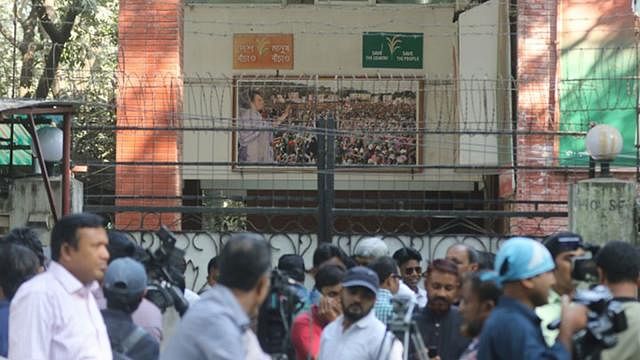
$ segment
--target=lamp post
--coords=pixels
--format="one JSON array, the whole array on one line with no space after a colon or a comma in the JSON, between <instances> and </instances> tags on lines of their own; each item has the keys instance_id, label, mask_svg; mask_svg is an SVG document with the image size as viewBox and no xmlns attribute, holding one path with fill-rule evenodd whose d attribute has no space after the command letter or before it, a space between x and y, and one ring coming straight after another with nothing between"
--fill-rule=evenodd
<instances>
[{"instance_id":1,"label":"lamp post","mask_svg":"<svg viewBox=\"0 0 640 360\"><path fill-rule=\"evenodd\" d=\"M586 136L585 143L588 154L593 160L600 163L601 172L600 177L610 177L610 163L615 159L622 149L623 141L620 132L613 126L601 124L603 125L596 125L589 130Z\"/></svg>"},{"instance_id":2,"label":"lamp post","mask_svg":"<svg viewBox=\"0 0 640 360\"><path fill-rule=\"evenodd\" d=\"M55 126L45 126L47 127L42 127L37 130L37 134L40 142L43 160L48 163L59 162L63 156L63 131ZM35 162L35 173L40 175L41 170L38 162ZM37 152L33 151L34 155Z\"/></svg>"}]
</instances>

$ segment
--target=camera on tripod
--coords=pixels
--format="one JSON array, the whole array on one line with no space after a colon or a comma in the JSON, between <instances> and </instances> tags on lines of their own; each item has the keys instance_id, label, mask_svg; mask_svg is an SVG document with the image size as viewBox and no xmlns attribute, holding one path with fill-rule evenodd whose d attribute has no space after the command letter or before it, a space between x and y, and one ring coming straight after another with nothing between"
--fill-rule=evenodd
<instances>
[{"instance_id":1,"label":"camera on tripod","mask_svg":"<svg viewBox=\"0 0 640 360\"><path fill-rule=\"evenodd\" d=\"M270 280L271 284L270 291L265 301L260 309L258 317L258 338L263 350L275 359L279 359L294 358L293 350L290 344L290 330L294 315L304 306L304 300L299 297L295 286L297 282L280 270L274 269L271 274Z\"/></svg>"},{"instance_id":2,"label":"camera on tripod","mask_svg":"<svg viewBox=\"0 0 640 360\"><path fill-rule=\"evenodd\" d=\"M146 298L156 305L164 313L166 309L173 306L177 310L181 317L188 308L189 304L183 295L185 286L184 269L184 258L185 252L175 246L177 240L174 234L163 225L157 233L160 240L160 246L154 251L147 249L144 254L141 260L147 270L149 281L147 289Z\"/></svg>"}]
</instances>

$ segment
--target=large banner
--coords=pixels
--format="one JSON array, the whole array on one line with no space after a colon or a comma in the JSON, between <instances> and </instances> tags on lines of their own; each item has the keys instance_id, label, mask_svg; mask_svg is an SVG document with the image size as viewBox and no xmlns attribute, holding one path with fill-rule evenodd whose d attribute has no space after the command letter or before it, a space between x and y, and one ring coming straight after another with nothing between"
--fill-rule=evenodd
<instances>
[{"instance_id":1,"label":"large banner","mask_svg":"<svg viewBox=\"0 0 640 360\"><path fill-rule=\"evenodd\" d=\"M336 165L364 164L376 167L392 167L398 165L414 165L419 163L420 151L420 137L418 133L422 117L423 82L419 80L379 79L320 79L307 80L281 79L255 80L237 79L235 90L235 125L233 153L238 166L273 164L296 166L315 164L317 160L317 136L320 117L334 116L336 128L328 130L335 133L335 145Z\"/></svg>"}]
</instances>

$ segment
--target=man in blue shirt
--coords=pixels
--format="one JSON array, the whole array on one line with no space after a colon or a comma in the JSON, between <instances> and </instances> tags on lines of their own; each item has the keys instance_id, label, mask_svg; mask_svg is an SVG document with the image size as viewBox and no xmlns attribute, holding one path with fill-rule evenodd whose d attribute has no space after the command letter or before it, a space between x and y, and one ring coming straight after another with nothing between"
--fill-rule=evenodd
<instances>
[{"instance_id":1,"label":"man in blue shirt","mask_svg":"<svg viewBox=\"0 0 640 360\"><path fill-rule=\"evenodd\" d=\"M546 304L550 287L556 282L552 270L556 267L548 250L537 241L527 238L517 237L509 240L501 247L496 257L494 278L502 286L504 294L486 322L481 335L478 360L545 359L571 359L571 335L586 325L586 308L578 305L569 306L568 297L563 298L561 325L558 340L551 348L546 345L540 326L540 320L534 312L535 307Z\"/></svg>"}]
</instances>

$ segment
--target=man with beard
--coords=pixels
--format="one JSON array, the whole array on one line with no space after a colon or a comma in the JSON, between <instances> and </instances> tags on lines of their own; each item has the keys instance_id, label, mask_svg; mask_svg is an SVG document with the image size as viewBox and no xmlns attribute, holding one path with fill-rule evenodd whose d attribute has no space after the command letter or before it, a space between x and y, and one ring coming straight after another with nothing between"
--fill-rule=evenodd
<instances>
[{"instance_id":1,"label":"man with beard","mask_svg":"<svg viewBox=\"0 0 640 360\"><path fill-rule=\"evenodd\" d=\"M571 359L570 353L573 333L586 326L587 317L586 308L579 305L570 305L568 297L564 296L562 300L562 315L558 340L551 348L546 345L540 326L540 321L533 309L547 303L550 288L555 282L553 271L555 264L548 250L540 243L530 238L516 237L505 242L501 247L496 257L494 278L498 284L502 284L504 294L500 299L497 306L486 321L481 335L477 359L482 360L504 360L521 359L525 360L552 359Z\"/></svg>"},{"instance_id":2,"label":"man with beard","mask_svg":"<svg viewBox=\"0 0 640 360\"><path fill-rule=\"evenodd\" d=\"M349 270L344 277L341 298L343 314L325 328L322 333L318 360L394 360L402 358L402 345L391 332L387 331L384 324L376 318L375 313L372 311L379 285L378 275L369 268L358 266Z\"/></svg>"},{"instance_id":3,"label":"man with beard","mask_svg":"<svg viewBox=\"0 0 640 360\"><path fill-rule=\"evenodd\" d=\"M415 316L415 320L421 332L425 345L430 348L435 348L438 354L442 360L457 360L467 347L470 341L459 333L462 322L462 318L457 307L452 306L457 297L460 286L460 282L457 265L453 262L445 259L435 259L429 266L426 273L425 284L428 296L427 306Z\"/></svg>"},{"instance_id":4,"label":"man with beard","mask_svg":"<svg viewBox=\"0 0 640 360\"><path fill-rule=\"evenodd\" d=\"M465 351L460 358L460 360L476 360L479 343L479 337L484 323L498 302L502 292L495 282L491 280L483 281L483 276L487 272L478 272L469 274L464 278L461 290L461 297L460 310L463 320L463 324L461 328L461 333L467 337L473 339Z\"/></svg>"}]
</instances>

